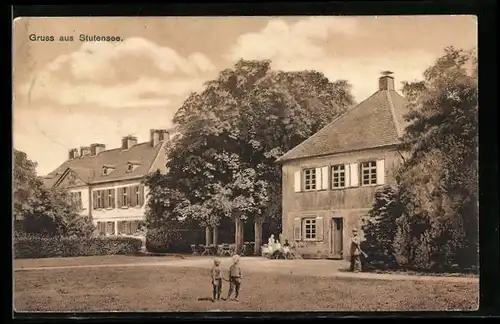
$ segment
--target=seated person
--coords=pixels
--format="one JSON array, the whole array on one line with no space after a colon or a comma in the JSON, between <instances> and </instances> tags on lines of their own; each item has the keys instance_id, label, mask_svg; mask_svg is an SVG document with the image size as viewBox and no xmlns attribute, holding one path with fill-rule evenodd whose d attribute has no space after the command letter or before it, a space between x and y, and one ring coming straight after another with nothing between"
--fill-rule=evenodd
<instances>
[{"instance_id":1,"label":"seated person","mask_svg":"<svg viewBox=\"0 0 500 324\"><path fill-rule=\"evenodd\" d=\"M276 241L275 244L275 250L277 251L281 251L281 247L282 249L280 241Z\"/></svg>"},{"instance_id":2,"label":"seated person","mask_svg":"<svg viewBox=\"0 0 500 324\"><path fill-rule=\"evenodd\" d=\"M285 238L285 241L283 245L285 247L290 247L290 245L287 238L286 240Z\"/></svg>"}]
</instances>

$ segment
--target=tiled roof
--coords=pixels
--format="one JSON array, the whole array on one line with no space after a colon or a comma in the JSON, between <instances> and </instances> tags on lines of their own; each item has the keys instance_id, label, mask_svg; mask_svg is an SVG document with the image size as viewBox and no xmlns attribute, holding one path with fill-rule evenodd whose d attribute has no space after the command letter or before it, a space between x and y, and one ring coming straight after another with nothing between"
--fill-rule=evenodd
<instances>
[{"instance_id":1,"label":"tiled roof","mask_svg":"<svg viewBox=\"0 0 500 324\"><path fill-rule=\"evenodd\" d=\"M353 151L394 144L398 144L403 131L406 126L403 116L408 112L405 98L394 90L380 90L356 106L350 109L306 140L280 157L275 161L280 163L289 160Z\"/></svg>"},{"instance_id":2,"label":"tiled roof","mask_svg":"<svg viewBox=\"0 0 500 324\"><path fill-rule=\"evenodd\" d=\"M80 179L89 184L101 182L125 180L144 176L148 174L158 154L162 154L164 143L162 140L154 148L150 142L140 143L133 146L129 150L124 150L120 148L107 150L101 152L95 156L85 156L66 161L44 178L44 184L48 187L53 187L60 180L62 175L71 170L77 174ZM111 165L115 168L110 174L104 175L102 171L103 166L109 166ZM127 166L129 162L139 165L132 171L127 172Z\"/></svg>"}]
</instances>

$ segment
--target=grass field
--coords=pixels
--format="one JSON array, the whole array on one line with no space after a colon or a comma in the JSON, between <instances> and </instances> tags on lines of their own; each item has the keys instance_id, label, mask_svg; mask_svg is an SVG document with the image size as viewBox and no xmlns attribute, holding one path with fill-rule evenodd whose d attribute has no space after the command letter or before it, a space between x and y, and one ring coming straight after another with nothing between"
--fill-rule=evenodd
<instances>
[{"instance_id":1,"label":"grass field","mask_svg":"<svg viewBox=\"0 0 500 324\"><path fill-rule=\"evenodd\" d=\"M256 311L313 310L353 311L456 310L472 310L478 307L478 284L470 282L374 280L366 279L317 277L311 276L249 272L245 274L239 301L221 301L211 302L211 286L207 269L158 266L153 265L140 267L118 267L43 269L22 271L15 271L14 304L16 311L52 311L56 312L109 311L195 311L224 310ZM228 284L224 282L223 297L227 292Z\"/></svg>"}]
</instances>

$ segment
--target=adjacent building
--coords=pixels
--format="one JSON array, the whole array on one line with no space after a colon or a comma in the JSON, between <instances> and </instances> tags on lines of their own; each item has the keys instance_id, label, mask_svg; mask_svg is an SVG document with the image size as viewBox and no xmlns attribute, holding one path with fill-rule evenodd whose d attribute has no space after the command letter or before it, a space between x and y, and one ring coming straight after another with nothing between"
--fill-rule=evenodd
<instances>
[{"instance_id":1,"label":"adjacent building","mask_svg":"<svg viewBox=\"0 0 500 324\"><path fill-rule=\"evenodd\" d=\"M312 136L285 154L276 161L282 165L282 221L283 235L298 243L300 252L318 257L349 258L349 238L354 228L361 229L361 221L372 206L375 191L379 185L394 183L395 169L403 159L397 148L405 126L404 116L407 112L406 100L394 89L394 79L391 72L385 72L379 79L379 90L358 105L350 109Z\"/></svg>"},{"instance_id":2,"label":"adjacent building","mask_svg":"<svg viewBox=\"0 0 500 324\"><path fill-rule=\"evenodd\" d=\"M148 190L142 182L145 176L158 170L162 173L166 172L166 156L165 148L169 139L169 130L150 130L150 141L139 143L137 137L129 136L122 138L120 147L106 150L105 145L97 143L70 150L68 159L44 178L45 186L54 188L61 187L67 188L70 192L74 201L80 206L80 214L91 218L101 235L138 235L139 222L145 220L145 209Z\"/></svg>"}]
</instances>

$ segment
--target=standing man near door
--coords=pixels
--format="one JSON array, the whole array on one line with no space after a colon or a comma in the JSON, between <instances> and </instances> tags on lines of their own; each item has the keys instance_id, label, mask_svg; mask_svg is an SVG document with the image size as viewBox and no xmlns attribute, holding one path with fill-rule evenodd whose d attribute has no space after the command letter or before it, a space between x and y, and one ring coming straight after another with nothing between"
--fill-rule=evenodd
<instances>
[{"instance_id":1,"label":"standing man near door","mask_svg":"<svg viewBox=\"0 0 500 324\"><path fill-rule=\"evenodd\" d=\"M358 272L362 271L362 268L360 255L362 252L360 248L360 242L357 229L353 229L352 234L351 241L350 254L351 260L350 271L354 272Z\"/></svg>"}]
</instances>

